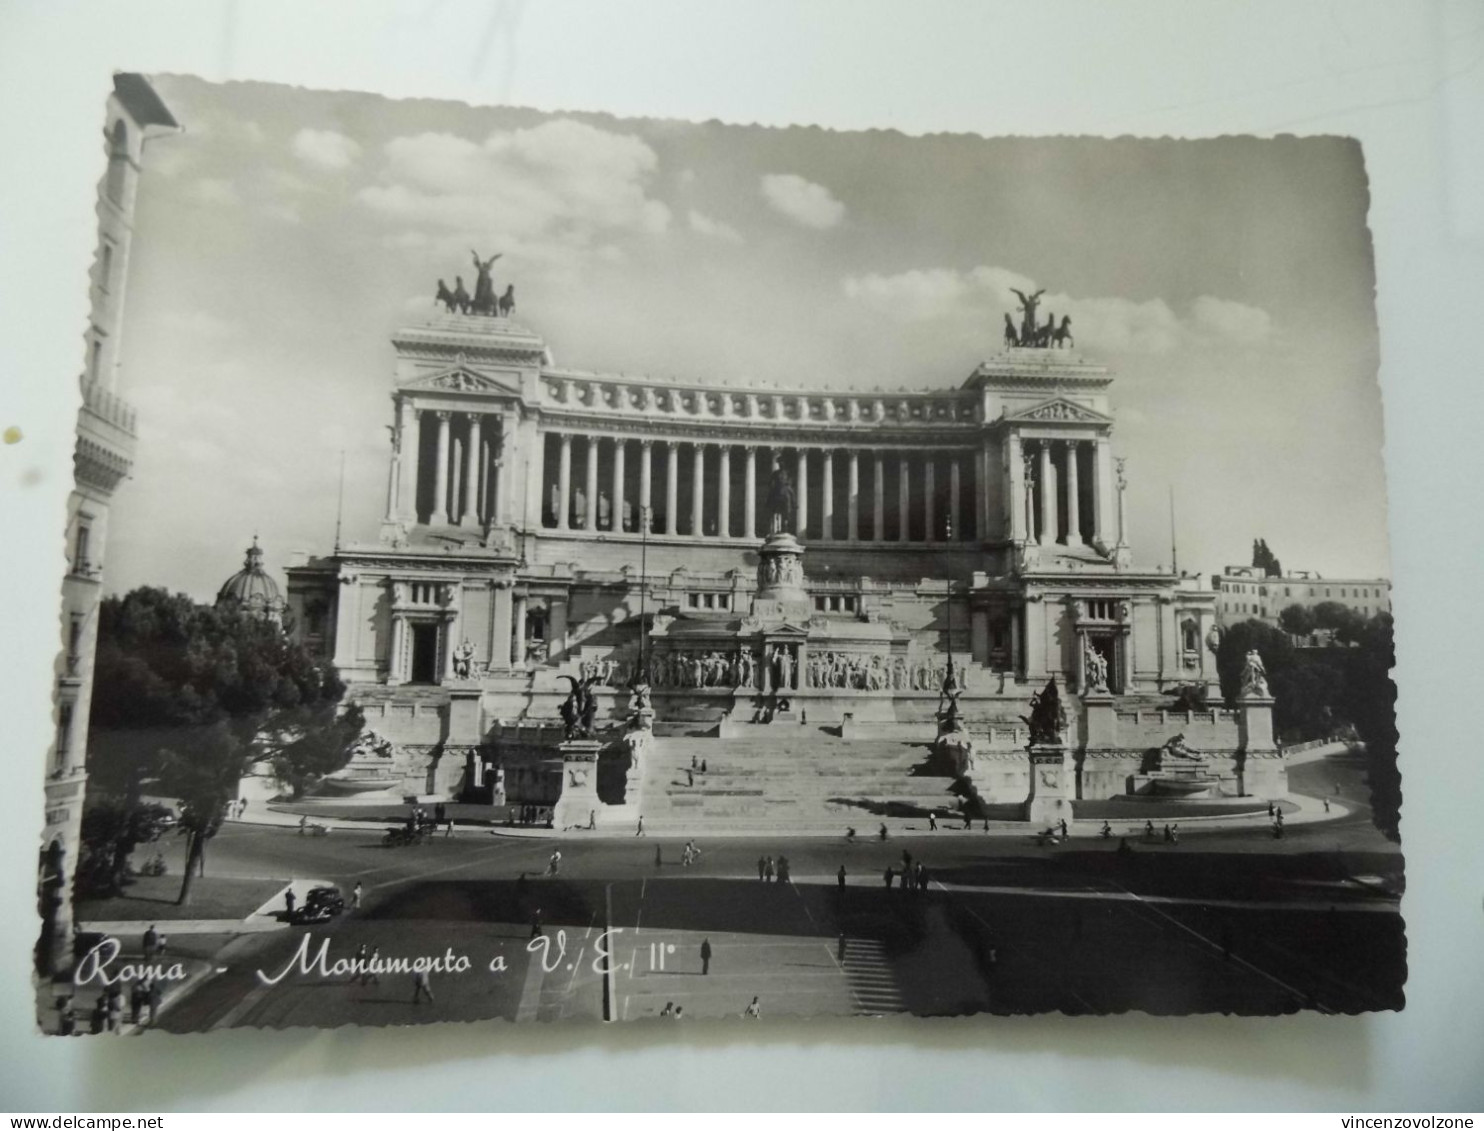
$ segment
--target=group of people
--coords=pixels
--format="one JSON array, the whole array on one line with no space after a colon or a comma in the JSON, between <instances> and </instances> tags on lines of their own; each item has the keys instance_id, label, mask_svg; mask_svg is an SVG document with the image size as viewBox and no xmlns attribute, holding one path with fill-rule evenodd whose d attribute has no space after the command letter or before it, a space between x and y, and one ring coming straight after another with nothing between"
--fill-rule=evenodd
<instances>
[{"instance_id":1,"label":"group of people","mask_svg":"<svg viewBox=\"0 0 1484 1131\"><path fill-rule=\"evenodd\" d=\"M1152 842L1162 841L1172 845L1178 844L1180 835L1178 823L1164 825L1161 833L1157 833L1152 820L1146 820L1144 831L1144 840Z\"/></svg>"},{"instance_id":2,"label":"group of people","mask_svg":"<svg viewBox=\"0 0 1484 1131\"><path fill-rule=\"evenodd\" d=\"M592 684L607 686L615 686L622 670L619 660L610 657L598 659L583 659L579 665L579 674L581 679Z\"/></svg>"},{"instance_id":3,"label":"group of people","mask_svg":"<svg viewBox=\"0 0 1484 1131\"><path fill-rule=\"evenodd\" d=\"M914 861L911 852L904 850L902 854L902 863L900 873L889 864L885 869L883 875L885 886L889 891L896 884L900 891L912 893L926 892L930 882L930 875L921 860Z\"/></svg>"},{"instance_id":4,"label":"group of people","mask_svg":"<svg viewBox=\"0 0 1484 1131\"><path fill-rule=\"evenodd\" d=\"M780 854L776 859L770 855L760 856L757 865L759 880L765 883L790 883L790 865L787 857Z\"/></svg>"},{"instance_id":5,"label":"group of people","mask_svg":"<svg viewBox=\"0 0 1484 1131\"><path fill-rule=\"evenodd\" d=\"M554 808L532 804L521 804L521 805L507 809L506 820L507 827L519 826L538 826L548 828L554 827Z\"/></svg>"},{"instance_id":6,"label":"group of people","mask_svg":"<svg viewBox=\"0 0 1484 1131\"><path fill-rule=\"evenodd\" d=\"M123 1031L125 1012L125 990L122 982L115 982L98 995L89 1014L89 1030L90 1034L119 1033ZM162 985L161 980L148 976L132 981L128 990L128 1018L131 1025L139 1025L146 1015L149 1024L155 1024L162 997ZM78 1035L78 1012L73 996L69 994L57 1000L59 1034L66 1036Z\"/></svg>"},{"instance_id":7,"label":"group of people","mask_svg":"<svg viewBox=\"0 0 1484 1131\"><path fill-rule=\"evenodd\" d=\"M241 820L247 809L249 804L248 799L242 798L228 802L226 815L228 820Z\"/></svg>"}]
</instances>

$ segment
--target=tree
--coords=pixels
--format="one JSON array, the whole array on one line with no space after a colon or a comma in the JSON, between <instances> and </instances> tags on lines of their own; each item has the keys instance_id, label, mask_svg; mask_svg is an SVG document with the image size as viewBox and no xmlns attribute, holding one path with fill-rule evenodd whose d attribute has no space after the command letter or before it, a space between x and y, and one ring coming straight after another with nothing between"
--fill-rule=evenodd
<instances>
[{"instance_id":1,"label":"tree","mask_svg":"<svg viewBox=\"0 0 1484 1131\"><path fill-rule=\"evenodd\" d=\"M353 705L337 717L335 707L331 705L287 713L279 722L279 727L270 740L277 746L270 759L279 780L290 787L293 797L297 799L312 785L345 766L364 727L364 716L359 707Z\"/></svg>"},{"instance_id":2,"label":"tree","mask_svg":"<svg viewBox=\"0 0 1484 1131\"><path fill-rule=\"evenodd\" d=\"M1317 627L1331 631L1335 639L1342 643L1351 644L1359 640L1366 627L1367 619L1363 614L1337 601L1324 601L1315 606L1313 611Z\"/></svg>"},{"instance_id":3,"label":"tree","mask_svg":"<svg viewBox=\"0 0 1484 1131\"><path fill-rule=\"evenodd\" d=\"M222 720L192 736L193 740L166 749L162 752L161 785L170 794L180 799L180 833L188 837L187 854L178 905L188 905L195 876L204 873L205 843L217 833L224 818L228 802L235 797L239 781L253 759L250 750L228 721Z\"/></svg>"},{"instance_id":4,"label":"tree","mask_svg":"<svg viewBox=\"0 0 1484 1131\"><path fill-rule=\"evenodd\" d=\"M1311 609L1301 604L1292 604L1281 610L1278 618L1280 627L1291 636L1306 637L1312 634L1317 626L1315 615Z\"/></svg>"},{"instance_id":5,"label":"tree","mask_svg":"<svg viewBox=\"0 0 1484 1131\"><path fill-rule=\"evenodd\" d=\"M80 856L75 879L81 894L99 897L115 895L130 881L129 859L136 846L156 841L169 830L172 815L169 809L158 804L136 805L113 801L104 801L92 805L85 811L80 834Z\"/></svg>"},{"instance_id":6,"label":"tree","mask_svg":"<svg viewBox=\"0 0 1484 1131\"><path fill-rule=\"evenodd\" d=\"M158 588L142 588L101 602L89 742L89 805L117 804L127 811L137 809L149 782L182 801L181 832L191 838L182 902L189 898L190 878L204 865L205 842L214 834L249 762L279 754L286 744L303 743L310 779L327 757L318 751L317 730L326 729L337 737L322 740L333 747L344 729L334 710L345 689L330 663L288 640L276 624L235 608L212 608Z\"/></svg>"}]
</instances>

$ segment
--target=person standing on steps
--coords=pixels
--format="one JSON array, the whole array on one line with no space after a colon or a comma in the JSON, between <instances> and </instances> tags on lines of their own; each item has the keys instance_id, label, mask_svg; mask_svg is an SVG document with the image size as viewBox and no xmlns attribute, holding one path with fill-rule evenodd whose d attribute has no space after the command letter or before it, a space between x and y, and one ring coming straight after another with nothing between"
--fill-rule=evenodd
<instances>
[{"instance_id":1,"label":"person standing on steps","mask_svg":"<svg viewBox=\"0 0 1484 1131\"><path fill-rule=\"evenodd\" d=\"M702 972L702 976L709 975L709 967L712 956L712 948L708 938L704 938L700 948L700 955L703 967Z\"/></svg>"}]
</instances>

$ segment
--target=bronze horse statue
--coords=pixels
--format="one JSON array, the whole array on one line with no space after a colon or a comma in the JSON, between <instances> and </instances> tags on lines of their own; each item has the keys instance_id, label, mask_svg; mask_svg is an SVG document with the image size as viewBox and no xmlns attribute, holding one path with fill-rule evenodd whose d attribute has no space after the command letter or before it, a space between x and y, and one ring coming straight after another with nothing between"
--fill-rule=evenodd
<instances>
[{"instance_id":1,"label":"bronze horse statue","mask_svg":"<svg viewBox=\"0 0 1484 1131\"><path fill-rule=\"evenodd\" d=\"M1004 326L1004 344L1008 347L1018 347L1021 343L1010 314L1007 311L1004 315L1005 328Z\"/></svg>"},{"instance_id":2,"label":"bronze horse statue","mask_svg":"<svg viewBox=\"0 0 1484 1131\"><path fill-rule=\"evenodd\" d=\"M1075 348L1074 340L1070 328L1070 316L1064 316L1059 327L1052 332L1051 343L1055 348L1063 348L1064 343L1068 348Z\"/></svg>"},{"instance_id":3,"label":"bronze horse statue","mask_svg":"<svg viewBox=\"0 0 1484 1131\"><path fill-rule=\"evenodd\" d=\"M514 288L513 284L509 284L503 295L500 296L497 302L498 314L503 317L508 317L515 307Z\"/></svg>"}]
</instances>

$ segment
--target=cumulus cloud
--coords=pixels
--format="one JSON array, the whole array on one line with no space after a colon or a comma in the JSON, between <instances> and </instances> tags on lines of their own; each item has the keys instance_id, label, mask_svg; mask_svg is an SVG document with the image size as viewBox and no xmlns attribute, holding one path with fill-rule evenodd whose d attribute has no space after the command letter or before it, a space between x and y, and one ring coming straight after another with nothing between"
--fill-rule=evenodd
<instances>
[{"instance_id":1,"label":"cumulus cloud","mask_svg":"<svg viewBox=\"0 0 1484 1131\"><path fill-rule=\"evenodd\" d=\"M1163 354L1192 343L1248 347L1263 343L1271 333L1271 318L1265 310L1205 295L1195 300L1183 318L1162 299L1138 301L1114 297L1075 297L1059 292L1049 292L1039 297L1038 319L1070 317L1073 339L1079 344L1114 353ZM892 275L849 276L842 282L846 296L880 315L905 323L985 321L1008 311L1018 326L1016 289L1030 294L1039 288L1027 277L999 267L980 266L966 272L941 268L912 270Z\"/></svg>"},{"instance_id":2,"label":"cumulus cloud","mask_svg":"<svg viewBox=\"0 0 1484 1131\"><path fill-rule=\"evenodd\" d=\"M298 130L291 142L291 151L302 161L317 168L332 171L346 169L357 161L361 152L359 144L349 137L334 131L306 129Z\"/></svg>"},{"instance_id":3,"label":"cumulus cloud","mask_svg":"<svg viewBox=\"0 0 1484 1131\"><path fill-rule=\"evenodd\" d=\"M744 242L742 235L732 226L691 209L688 213L688 222L691 229L698 234L730 243L739 244Z\"/></svg>"},{"instance_id":4,"label":"cumulus cloud","mask_svg":"<svg viewBox=\"0 0 1484 1131\"><path fill-rule=\"evenodd\" d=\"M556 119L528 129L497 131L478 143L442 132L394 138L384 148L385 165L378 182L356 194L362 206L409 231L497 239L504 245L531 252L536 244L588 247L604 236L621 231L656 235L667 230L671 217L668 207L648 194L658 160L653 150L636 136L614 133L568 119Z\"/></svg>"},{"instance_id":5,"label":"cumulus cloud","mask_svg":"<svg viewBox=\"0 0 1484 1131\"><path fill-rule=\"evenodd\" d=\"M827 188L794 174L766 174L761 179L761 191L768 203L778 212L805 227L827 229L840 223L845 213L845 206L832 195Z\"/></svg>"}]
</instances>

